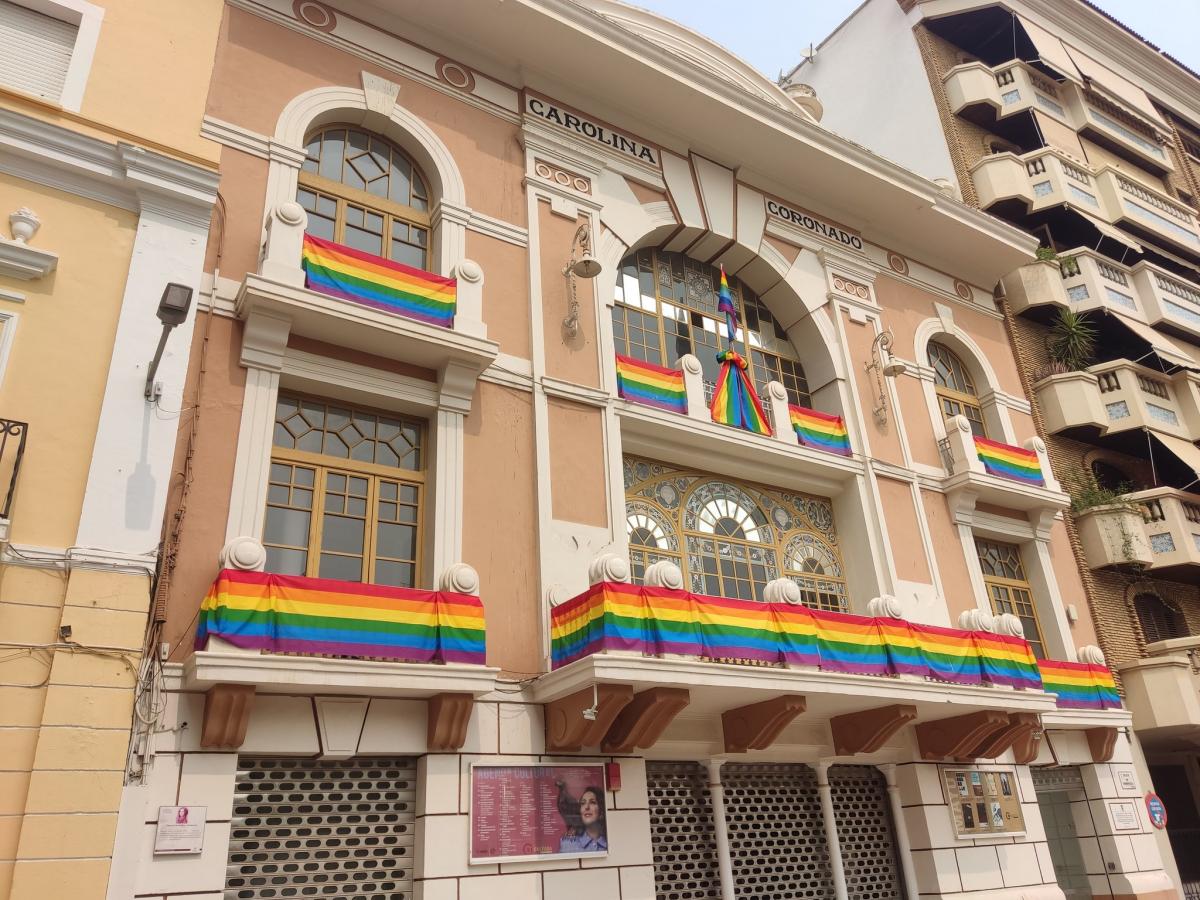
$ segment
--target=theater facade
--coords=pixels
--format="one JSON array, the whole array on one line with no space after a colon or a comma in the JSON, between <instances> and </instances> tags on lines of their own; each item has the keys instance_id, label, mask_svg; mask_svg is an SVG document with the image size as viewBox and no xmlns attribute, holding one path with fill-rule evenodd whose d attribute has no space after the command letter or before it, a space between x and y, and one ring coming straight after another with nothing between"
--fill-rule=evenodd
<instances>
[{"instance_id":1,"label":"theater facade","mask_svg":"<svg viewBox=\"0 0 1200 900\"><path fill-rule=\"evenodd\" d=\"M225 7L202 134L220 145L221 218L212 231L175 455L185 485L168 509L160 716L142 732L143 777L125 787L107 896L450 898L810 898L1172 896L1158 853L1144 767L1091 622L1061 516L1068 502L1035 429L994 291L1000 277L1032 259L1037 240L822 127L819 97L782 90L711 41L655 15L610 0L408 3L236 0Z\"/></svg>"}]
</instances>

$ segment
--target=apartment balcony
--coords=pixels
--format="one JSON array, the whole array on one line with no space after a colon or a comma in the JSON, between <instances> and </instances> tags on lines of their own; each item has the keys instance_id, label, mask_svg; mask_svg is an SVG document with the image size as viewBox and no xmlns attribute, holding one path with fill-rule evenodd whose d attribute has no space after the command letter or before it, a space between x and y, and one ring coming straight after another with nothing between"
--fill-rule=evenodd
<instances>
[{"instance_id":1,"label":"apartment balcony","mask_svg":"<svg viewBox=\"0 0 1200 900\"><path fill-rule=\"evenodd\" d=\"M1096 95L1084 92L1078 85L1064 84L1062 90L1074 127L1143 168L1161 175L1175 170L1165 147L1165 136L1160 142L1158 129L1143 123L1141 117L1132 116Z\"/></svg>"},{"instance_id":2,"label":"apartment balcony","mask_svg":"<svg viewBox=\"0 0 1200 900\"><path fill-rule=\"evenodd\" d=\"M1148 262L1142 262L1132 267L1129 271L1138 302L1142 305L1148 321L1152 324L1160 324L1185 334L1195 340L1200 341L1200 287Z\"/></svg>"},{"instance_id":3,"label":"apartment balcony","mask_svg":"<svg viewBox=\"0 0 1200 900\"><path fill-rule=\"evenodd\" d=\"M0 505L0 548L8 542L15 494L17 488L29 427L27 423L14 420L0 418L0 486L2 505Z\"/></svg>"},{"instance_id":4,"label":"apartment balcony","mask_svg":"<svg viewBox=\"0 0 1200 900\"><path fill-rule=\"evenodd\" d=\"M1078 248L1060 254L1060 272L1062 285L1068 306L1077 311L1108 310L1148 322L1145 304L1140 302L1140 292L1131 270L1087 248Z\"/></svg>"},{"instance_id":5,"label":"apartment balcony","mask_svg":"<svg viewBox=\"0 0 1200 900\"><path fill-rule=\"evenodd\" d=\"M592 747L624 753L661 744L675 752L738 753L811 740L815 734L831 734L835 754L873 753L911 723L924 759L993 758L1011 748L1019 761L1033 758L1041 715L1072 717L1092 728L1127 721L1106 668L1081 663L1038 663L1007 617L967 614L958 629L913 624L902 619L894 597L871 599L866 616L811 609L800 603L800 586L784 578L768 583L761 601L712 597L685 591L679 568L665 561L646 569L646 585L628 584L628 563L611 553L592 562L588 590L551 608L551 671L531 686L536 700L546 704L548 750L569 753ZM1014 661L1007 671L994 665L1000 654ZM1068 684L1077 677L1085 684L1078 694ZM788 726L799 718L800 730L789 734Z\"/></svg>"},{"instance_id":6,"label":"apartment balcony","mask_svg":"<svg viewBox=\"0 0 1200 900\"><path fill-rule=\"evenodd\" d=\"M1060 86L1017 59L992 67L979 62L966 63L950 69L943 78L947 99L952 113L974 120L1001 119L1036 107L1066 122L1069 115L1060 100Z\"/></svg>"},{"instance_id":7,"label":"apartment balcony","mask_svg":"<svg viewBox=\"0 0 1200 900\"><path fill-rule=\"evenodd\" d=\"M1191 422L1200 420L1200 407L1194 406L1199 396L1191 386L1192 381L1178 377L1169 379L1161 373L1127 360L1118 360L1090 366L1086 371L1052 375L1036 383L1034 390L1044 415L1047 429L1052 433L1064 433L1082 429L1095 434L1114 434L1135 430L1147 430L1191 443ZM1177 390L1181 381L1189 387L1187 391Z\"/></svg>"},{"instance_id":8,"label":"apartment balcony","mask_svg":"<svg viewBox=\"0 0 1200 900\"><path fill-rule=\"evenodd\" d=\"M204 747L240 747L254 694L313 696L351 694L358 698L373 697L427 700L430 708L430 749L455 749L461 745L474 699L493 690L498 671L485 665L485 622L474 569L459 563L443 572L437 591L419 590L262 572L266 553L259 541L245 537L232 540L222 551L222 568L199 608L194 652L185 662L183 683L186 689L205 692Z\"/></svg>"},{"instance_id":9,"label":"apartment balcony","mask_svg":"<svg viewBox=\"0 0 1200 900\"><path fill-rule=\"evenodd\" d=\"M1143 530L1152 555L1148 568L1161 574L1168 569L1185 580L1195 581L1200 572L1200 496L1168 488L1156 488L1128 495L1128 499L1140 508L1143 521Z\"/></svg>"},{"instance_id":10,"label":"apartment balcony","mask_svg":"<svg viewBox=\"0 0 1200 900\"><path fill-rule=\"evenodd\" d=\"M1152 240L1160 241L1200 258L1200 225L1192 211L1162 192L1146 186L1111 167L1105 166L1096 174L1096 190L1105 213L1104 219L1113 224L1120 222Z\"/></svg>"},{"instance_id":11,"label":"apartment balcony","mask_svg":"<svg viewBox=\"0 0 1200 900\"><path fill-rule=\"evenodd\" d=\"M1153 750L1194 749L1200 746L1200 635L1147 644L1145 657L1120 668L1127 706L1133 715L1133 725L1145 747Z\"/></svg>"}]
</instances>

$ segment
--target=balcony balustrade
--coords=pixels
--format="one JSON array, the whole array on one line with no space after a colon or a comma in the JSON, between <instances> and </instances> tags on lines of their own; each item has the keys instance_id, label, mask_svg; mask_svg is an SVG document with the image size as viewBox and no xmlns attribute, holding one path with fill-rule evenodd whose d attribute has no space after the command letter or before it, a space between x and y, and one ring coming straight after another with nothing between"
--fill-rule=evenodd
<instances>
[{"instance_id":1,"label":"balcony balustrade","mask_svg":"<svg viewBox=\"0 0 1200 900\"><path fill-rule=\"evenodd\" d=\"M965 63L949 70L943 78L947 97L952 113L959 115L970 115L974 108L989 107L999 119L1035 108L1069 123L1069 115L1061 96L1064 86L1058 85L1043 74L1020 61L1009 61L991 68L980 62Z\"/></svg>"},{"instance_id":2,"label":"balcony balustrade","mask_svg":"<svg viewBox=\"0 0 1200 900\"><path fill-rule=\"evenodd\" d=\"M1107 166L1099 170L1096 176L1097 190L1105 213L1104 218L1111 223L1123 222L1143 233L1148 233L1155 238L1194 255L1200 255L1200 226L1194 212L1162 192L1140 183L1115 168Z\"/></svg>"},{"instance_id":3,"label":"balcony balustrade","mask_svg":"<svg viewBox=\"0 0 1200 900\"><path fill-rule=\"evenodd\" d=\"M1132 712L1134 726L1144 746L1150 749L1176 749L1200 747L1200 636L1192 636L1147 644L1144 658L1120 667L1128 709Z\"/></svg>"},{"instance_id":4,"label":"balcony balustrade","mask_svg":"<svg viewBox=\"0 0 1200 900\"><path fill-rule=\"evenodd\" d=\"M29 429L29 425L24 422L0 418L0 491L3 491L0 509L0 545L4 544L8 539L12 511Z\"/></svg>"}]
</instances>

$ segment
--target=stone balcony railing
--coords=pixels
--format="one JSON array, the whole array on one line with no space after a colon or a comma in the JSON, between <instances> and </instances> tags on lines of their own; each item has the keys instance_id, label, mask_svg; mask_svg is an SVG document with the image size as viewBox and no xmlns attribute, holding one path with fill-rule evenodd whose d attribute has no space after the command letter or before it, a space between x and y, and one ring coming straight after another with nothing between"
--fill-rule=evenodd
<instances>
[{"instance_id":1,"label":"stone balcony railing","mask_svg":"<svg viewBox=\"0 0 1200 900\"><path fill-rule=\"evenodd\" d=\"M1200 254L1200 226L1192 210L1160 191L1143 184L1111 166L1105 166L1096 173L1096 183L1106 220L1112 223L1122 222L1193 254Z\"/></svg>"},{"instance_id":2,"label":"stone balcony railing","mask_svg":"<svg viewBox=\"0 0 1200 900\"><path fill-rule=\"evenodd\" d=\"M1200 636L1193 636L1151 643L1146 646L1145 657L1120 668L1127 706L1132 713L1134 727L1143 743L1149 749L1200 748Z\"/></svg>"},{"instance_id":3,"label":"stone balcony railing","mask_svg":"<svg viewBox=\"0 0 1200 900\"><path fill-rule=\"evenodd\" d=\"M1121 503L1089 509L1075 514L1076 525L1089 567L1132 566L1156 571L1173 570L1188 577L1183 567L1200 566L1200 496L1166 487L1130 493Z\"/></svg>"}]
</instances>

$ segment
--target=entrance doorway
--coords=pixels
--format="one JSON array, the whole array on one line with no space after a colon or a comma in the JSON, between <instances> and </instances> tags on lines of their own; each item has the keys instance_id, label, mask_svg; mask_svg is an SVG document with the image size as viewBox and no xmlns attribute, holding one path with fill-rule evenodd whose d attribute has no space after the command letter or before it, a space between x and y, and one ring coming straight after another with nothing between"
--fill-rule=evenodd
<instances>
[{"instance_id":1,"label":"entrance doorway","mask_svg":"<svg viewBox=\"0 0 1200 900\"><path fill-rule=\"evenodd\" d=\"M1053 863L1057 882L1068 900L1090 900L1092 895L1072 810L1072 799L1084 800L1082 779L1078 767L1057 767L1031 770L1040 812L1046 832L1049 852Z\"/></svg>"}]
</instances>

